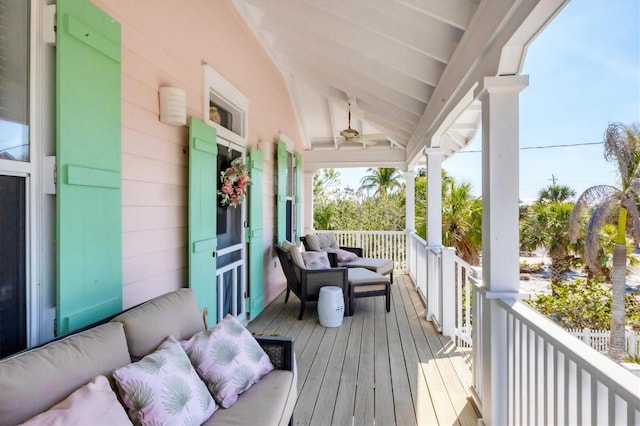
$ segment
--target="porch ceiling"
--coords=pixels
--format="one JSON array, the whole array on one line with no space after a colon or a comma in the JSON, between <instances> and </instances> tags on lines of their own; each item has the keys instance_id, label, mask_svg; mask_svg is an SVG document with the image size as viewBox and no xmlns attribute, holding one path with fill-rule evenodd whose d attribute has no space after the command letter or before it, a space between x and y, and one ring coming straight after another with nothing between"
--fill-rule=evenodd
<instances>
[{"instance_id":1,"label":"porch ceiling","mask_svg":"<svg viewBox=\"0 0 640 426\"><path fill-rule=\"evenodd\" d=\"M473 91L483 76L510 75L520 73L526 47L535 36L560 9L567 0L501 0L233 0L236 7L282 72L289 87L305 143L305 169L310 172L322 167L413 167L422 159L424 148L441 148L447 157L465 147L476 133L480 122L480 108ZM348 126L348 104L351 100L351 125L361 136L348 142L339 133Z\"/></svg>"}]
</instances>

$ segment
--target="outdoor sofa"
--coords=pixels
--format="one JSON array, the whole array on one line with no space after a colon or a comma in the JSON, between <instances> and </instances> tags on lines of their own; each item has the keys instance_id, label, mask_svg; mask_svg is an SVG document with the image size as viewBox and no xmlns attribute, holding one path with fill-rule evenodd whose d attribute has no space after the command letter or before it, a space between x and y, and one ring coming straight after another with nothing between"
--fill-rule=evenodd
<instances>
[{"instance_id":1,"label":"outdoor sofa","mask_svg":"<svg viewBox=\"0 0 640 426\"><path fill-rule=\"evenodd\" d=\"M41 416L58 415L57 421L61 424L68 424L74 415L91 416L86 424L127 424L130 418L115 418L118 412L124 413L123 402L114 383L113 371L132 364L166 344L170 335L178 342L207 333L193 293L190 289L181 289L156 298L117 316L112 320L37 348L20 353L0 361L0 424L15 425L26 421L43 412ZM203 424L286 424L290 422L297 397L293 343L289 338L255 337L275 368L241 394L229 408L218 408ZM46 417L35 424L52 423L52 417ZM103 381L101 389L98 379ZM181 368L189 369L183 363Z\"/></svg>"},{"instance_id":2,"label":"outdoor sofa","mask_svg":"<svg viewBox=\"0 0 640 426\"><path fill-rule=\"evenodd\" d=\"M388 275L391 283L393 283L393 274L394 264L393 260L375 258L363 257L363 249L360 247L339 246L334 232L324 232L322 233L309 233L300 239L307 251L322 251L327 253L330 263L332 267L364 268L381 275Z\"/></svg>"}]
</instances>

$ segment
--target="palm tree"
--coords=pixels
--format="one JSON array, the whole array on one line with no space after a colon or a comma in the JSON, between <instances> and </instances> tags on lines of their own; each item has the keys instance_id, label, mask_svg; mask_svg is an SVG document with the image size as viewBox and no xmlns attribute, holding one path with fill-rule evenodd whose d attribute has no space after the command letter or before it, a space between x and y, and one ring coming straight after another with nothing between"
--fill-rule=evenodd
<instances>
[{"instance_id":1,"label":"palm tree","mask_svg":"<svg viewBox=\"0 0 640 426\"><path fill-rule=\"evenodd\" d=\"M386 196L393 190L402 188L401 182L403 178L401 172L395 168L368 168L366 172L370 174L364 176L361 180L361 185L358 191L359 193L373 191L373 195Z\"/></svg>"},{"instance_id":2,"label":"palm tree","mask_svg":"<svg viewBox=\"0 0 640 426\"><path fill-rule=\"evenodd\" d=\"M471 183L464 181L458 183L450 176L443 175L442 226L442 239L443 245L455 248L457 255L465 261L473 265L479 264L482 241L482 207L481 200L471 194L472 188Z\"/></svg>"},{"instance_id":3,"label":"palm tree","mask_svg":"<svg viewBox=\"0 0 640 426\"><path fill-rule=\"evenodd\" d=\"M568 230L573 204L570 199L575 196L575 191L567 186L554 184L540 190L536 203L526 208L520 222L520 249L531 251L542 245L547 249L551 261L550 270L552 283L557 283L561 281L564 274L568 269L571 258L568 248L570 241Z\"/></svg>"},{"instance_id":4,"label":"palm tree","mask_svg":"<svg viewBox=\"0 0 640 426\"><path fill-rule=\"evenodd\" d=\"M326 169L322 169L315 173L313 177L313 192L314 200L316 197L327 196L327 189L332 187L336 188L341 183L340 176L340 172L333 168Z\"/></svg>"},{"instance_id":5,"label":"palm tree","mask_svg":"<svg viewBox=\"0 0 640 426\"><path fill-rule=\"evenodd\" d=\"M615 160L618 165L621 183L621 189L608 185L602 185L591 187L584 191L574 206L570 223L570 236L572 242L577 240L581 221L589 211L590 215L585 231L585 259L590 271L597 271L597 261L600 233L606 223L615 221L617 216L617 234L612 257L613 267L611 276L612 288L612 314L609 353L609 357L615 361L621 362L625 354L625 307L627 218L631 219L634 240L637 246L640 235L640 220L637 204L640 193L640 124L625 125L621 123L610 123L605 131L604 140L604 157L609 161Z\"/></svg>"}]
</instances>

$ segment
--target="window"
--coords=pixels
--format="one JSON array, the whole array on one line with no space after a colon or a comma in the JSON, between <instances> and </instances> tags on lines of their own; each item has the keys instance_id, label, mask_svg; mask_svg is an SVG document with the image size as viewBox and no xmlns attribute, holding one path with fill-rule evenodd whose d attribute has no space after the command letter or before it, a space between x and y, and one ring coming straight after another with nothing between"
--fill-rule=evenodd
<instances>
[{"instance_id":1,"label":"window","mask_svg":"<svg viewBox=\"0 0 640 426\"><path fill-rule=\"evenodd\" d=\"M29 18L29 1L0 0L0 159L28 162L30 157L29 146L28 108L29 90Z\"/></svg>"},{"instance_id":2,"label":"window","mask_svg":"<svg viewBox=\"0 0 640 426\"><path fill-rule=\"evenodd\" d=\"M204 67L205 92L203 97L204 101L203 109L204 113L204 121L208 124L216 128L218 137L241 146L247 146L248 126L248 99L240 92L228 82L210 66L206 65Z\"/></svg>"}]
</instances>

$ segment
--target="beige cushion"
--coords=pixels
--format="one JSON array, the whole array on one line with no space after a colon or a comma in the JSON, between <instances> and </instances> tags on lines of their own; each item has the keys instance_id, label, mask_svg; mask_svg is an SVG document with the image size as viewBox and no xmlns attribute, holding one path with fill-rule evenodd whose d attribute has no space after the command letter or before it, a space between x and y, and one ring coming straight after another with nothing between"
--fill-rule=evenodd
<instances>
[{"instance_id":1,"label":"beige cushion","mask_svg":"<svg viewBox=\"0 0 640 426\"><path fill-rule=\"evenodd\" d=\"M297 265L301 268L305 268L305 264L299 247L286 240L284 240L281 246L283 250L288 251L291 255L294 262Z\"/></svg>"},{"instance_id":2,"label":"beige cushion","mask_svg":"<svg viewBox=\"0 0 640 426\"><path fill-rule=\"evenodd\" d=\"M257 383L241 395L238 399L230 408L217 410L204 425L287 425L293 413L297 397L297 389L295 376L291 371L281 370L274 370L265 376Z\"/></svg>"},{"instance_id":3,"label":"beige cushion","mask_svg":"<svg viewBox=\"0 0 640 426\"><path fill-rule=\"evenodd\" d=\"M192 290L184 288L155 298L116 317L111 321L123 323L132 362L136 361L153 352L167 337L172 336L177 340L184 340L189 338L197 332L204 330L204 323Z\"/></svg>"},{"instance_id":4,"label":"beige cushion","mask_svg":"<svg viewBox=\"0 0 640 426\"><path fill-rule=\"evenodd\" d=\"M327 253L322 251L311 251L307 252L303 252L302 255L306 269L313 269L311 270L320 269L330 269L331 267L328 257Z\"/></svg>"},{"instance_id":5,"label":"beige cushion","mask_svg":"<svg viewBox=\"0 0 640 426\"><path fill-rule=\"evenodd\" d=\"M329 249L339 249L335 233L331 232L325 232L327 233L306 234L305 239L309 250L316 251L333 251Z\"/></svg>"},{"instance_id":6,"label":"beige cushion","mask_svg":"<svg viewBox=\"0 0 640 426\"><path fill-rule=\"evenodd\" d=\"M376 273L364 268L349 268L347 271L348 275L348 279L349 283L354 284L370 284L389 283L390 281L389 276L383 275Z\"/></svg>"},{"instance_id":7,"label":"beige cushion","mask_svg":"<svg viewBox=\"0 0 640 426\"><path fill-rule=\"evenodd\" d=\"M351 268L365 268L376 273L384 275L390 273L393 269L394 265L392 260L385 259L367 258L357 258L344 266Z\"/></svg>"},{"instance_id":8,"label":"beige cushion","mask_svg":"<svg viewBox=\"0 0 640 426\"><path fill-rule=\"evenodd\" d=\"M29 426L42 425L102 425L106 426L113 425L131 425L131 422L111 387L106 376L100 375L91 382L75 391L66 399L45 412L40 414L24 423Z\"/></svg>"},{"instance_id":9,"label":"beige cushion","mask_svg":"<svg viewBox=\"0 0 640 426\"><path fill-rule=\"evenodd\" d=\"M368 292L379 291L385 291L387 286L386 284L366 284L362 285L354 286L353 291L355 294Z\"/></svg>"},{"instance_id":10,"label":"beige cushion","mask_svg":"<svg viewBox=\"0 0 640 426\"><path fill-rule=\"evenodd\" d=\"M75 390L86 384L99 375L110 375L112 370L131 363L122 324L116 323L107 323L21 354L0 360L0 423L11 424L19 424L48 409L66 398Z\"/></svg>"},{"instance_id":11,"label":"beige cushion","mask_svg":"<svg viewBox=\"0 0 640 426\"><path fill-rule=\"evenodd\" d=\"M323 251L320 245L320 240L319 235L321 234L306 234L305 237L306 244L309 250L314 251Z\"/></svg>"},{"instance_id":12,"label":"beige cushion","mask_svg":"<svg viewBox=\"0 0 640 426\"><path fill-rule=\"evenodd\" d=\"M325 244L324 243L325 248L328 248L339 249L339 245L338 245L335 233L331 232L329 233L323 233Z\"/></svg>"}]
</instances>

